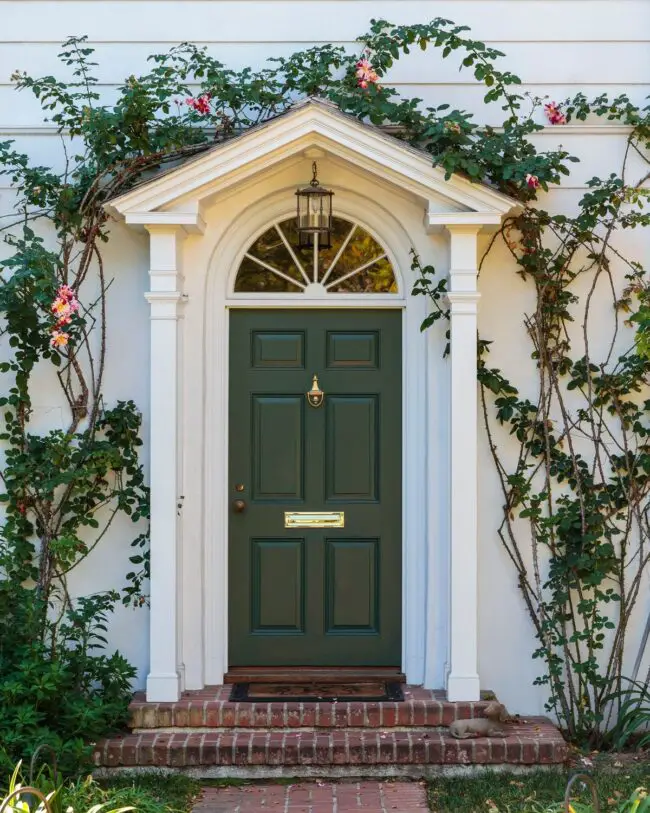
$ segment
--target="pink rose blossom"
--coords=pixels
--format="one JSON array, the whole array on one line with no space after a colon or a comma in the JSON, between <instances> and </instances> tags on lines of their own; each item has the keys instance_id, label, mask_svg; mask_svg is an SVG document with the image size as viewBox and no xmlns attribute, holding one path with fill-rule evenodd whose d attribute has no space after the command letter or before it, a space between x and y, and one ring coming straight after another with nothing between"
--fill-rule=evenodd
<instances>
[{"instance_id":1,"label":"pink rose blossom","mask_svg":"<svg viewBox=\"0 0 650 813\"><path fill-rule=\"evenodd\" d=\"M537 176L529 173L527 174L525 179L527 184L530 189L536 189L540 187L540 182Z\"/></svg>"},{"instance_id":2,"label":"pink rose blossom","mask_svg":"<svg viewBox=\"0 0 650 813\"><path fill-rule=\"evenodd\" d=\"M366 89L369 84L376 84L379 78L376 72L367 58L363 58L356 63L356 75L359 87Z\"/></svg>"},{"instance_id":3,"label":"pink rose blossom","mask_svg":"<svg viewBox=\"0 0 650 813\"><path fill-rule=\"evenodd\" d=\"M210 113L210 103L211 96L208 92L195 98L190 97L185 100L186 104L201 115L206 115Z\"/></svg>"},{"instance_id":4,"label":"pink rose blossom","mask_svg":"<svg viewBox=\"0 0 650 813\"><path fill-rule=\"evenodd\" d=\"M72 303L66 301L59 297L60 298L55 299L51 307L53 313L58 319L58 324L66 324L70 323L72 314L76 311L77 308L73 307Z\"/></svg>"},{"instance_id":5,"label":"pink rose blossom","mask_svg":"<svg viewBox=\"0 0 650 813\"><path fill-rule=\"evenodd\" d=\"M51 346L55 348L63 347L67 346L69 339L69 335L65 332L54 329L52 333L50 341Z\"/></svg>"},{"instance_id":6,"label":"pink rose blossom","mask_svg":"<svg viewBox=\"0 0 650 813\"><path fill-rule=\"evenodd\" d=\"M58 288L57 292L57 296L67 300L76 300L76 296L73 290L69 285L63 284Z\"/></svg>"},{"instance_id":7,"label":"pink rose blossom","mask_svg":"<svg viewBox=\"0 0 650 813\"><path fill-rule=\"evenodd\" d=\"M556 102L551 102L544 105L545 114L552 125L563 125L567 123L566 116L561 111Z\"/></svg>"},{"instance_id":8,"label":"pink rose blossom","mask_svg":"<svg viewBox=\"0 0 650 813\"><path fill-rule=\"evenodd\" d=\"M59 287L55 298L51 306L51 310L57 321L51 330L51 337L50 342L51 346L56 348L67 346L69 339L69 334L60 329L71 323L73 315L79 310L80 306L73 289L69 286L64 284Z\"/></svg>"}]
</instances>

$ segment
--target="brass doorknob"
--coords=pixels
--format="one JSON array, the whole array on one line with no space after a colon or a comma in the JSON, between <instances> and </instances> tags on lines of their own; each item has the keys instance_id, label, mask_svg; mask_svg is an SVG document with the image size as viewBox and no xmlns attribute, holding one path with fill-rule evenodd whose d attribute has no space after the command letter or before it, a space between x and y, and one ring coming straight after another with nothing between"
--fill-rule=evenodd
<instances>
[{"instance_id":1,"label":"brass doorknob","mask_svg":"<svg viewBox=\"0 0 650 813\"><path fill-rule=\"evenodd\" d=\"M238 499L233 501L232 505L235 513L242 513L246 508L246 503L243 499Z\"/></svg>"}]
</instances>

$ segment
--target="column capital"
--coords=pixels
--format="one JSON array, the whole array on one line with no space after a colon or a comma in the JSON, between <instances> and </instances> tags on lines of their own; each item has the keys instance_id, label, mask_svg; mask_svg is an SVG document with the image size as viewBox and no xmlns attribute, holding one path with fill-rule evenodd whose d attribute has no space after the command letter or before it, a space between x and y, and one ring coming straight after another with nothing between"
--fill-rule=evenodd
<instances>
[{"instance_id":1,"label":"column capital","mask_svg":"<svg viewBox=\"0 0 650 813\"><path fill-rule=\"evenodd\" d=\"M183 263L182 248L185 233L178 225L148 225L147 229L150 236L150 267L149 271L151 294L172 294L176 293L180 296L183 290L183 280L182 267ZM153 305L153 300L147 294L147 298Z\"/></svg>"},{"instance_id":2,"label":"column capital","mask_svg":"<svg viewBox=\"0 0 650 813\"><path fill-rule=\"evenodd\" d=\"M171 234L175 235L182 240L188 235L186 229L182 224L176 223L145 223L144 227L150 235L167 234Z\"/></svg>"},{"instance_id":3,"label":"column capital","mask_svg":"<svg viewBox=\"0 0 650 813\"><path fill-rule=\"evenodd\" d=\"M478 235L485 224L469 223L459 223L457 224L445 224L445 229L452 235Z\"/></svg>"},{"instance_id":4,"label":"column capital","mask_svg":"<svg viewBox=\"0 0 650 813\"><path fill-rule=\"evenodd\" d=\"M450 293L475 293L477 289L478 267L478 237L479 227L466 225L447 226L450 234Z\"/></svg>"}]
</instances>

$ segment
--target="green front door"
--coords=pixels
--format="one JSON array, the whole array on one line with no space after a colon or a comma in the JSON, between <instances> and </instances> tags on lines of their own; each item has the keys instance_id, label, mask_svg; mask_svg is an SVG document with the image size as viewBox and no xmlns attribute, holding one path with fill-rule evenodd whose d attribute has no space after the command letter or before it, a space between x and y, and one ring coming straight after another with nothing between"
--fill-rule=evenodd
<instances>
[{"instance_id":1,"label":"green front door","mask_svg":"<svg viewBox=\"0 0 650 813\"><path fill-rule=\"evenodd\" d=\"M400 666L401 657L401 398L401 311L386 310L232 310L230 315L229 562L229 666ZM333 521L339 513L342 527L298 527L309 520L300 513L328 513L316 521ZM324 396L321 407L311 406L306 397L315 374Z\"/></svg>"}]
</instances>

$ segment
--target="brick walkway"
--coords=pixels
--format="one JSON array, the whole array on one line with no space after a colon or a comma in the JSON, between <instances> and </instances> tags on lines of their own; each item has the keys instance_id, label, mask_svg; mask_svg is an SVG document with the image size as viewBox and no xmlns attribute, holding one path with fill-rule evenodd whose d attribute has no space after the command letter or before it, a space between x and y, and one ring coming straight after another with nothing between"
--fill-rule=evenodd
<instances>
[{"instance_id":1,"label":"brick walkway","mask_svg":"<svg viewBox=\"0 0 650 813\"><path fill-rule=\"evenodd\" d=\"M415 813L428 810L425 786L421 783L360 781L344 783L318 782L287 785L276 785L272 784L221 788L205 788L202 796L191 813L267 813L274 811L278 813L349 813L356 811L367 813Z\"/></svg>"}]
</instances>

